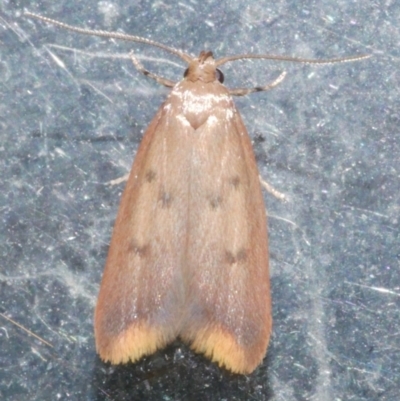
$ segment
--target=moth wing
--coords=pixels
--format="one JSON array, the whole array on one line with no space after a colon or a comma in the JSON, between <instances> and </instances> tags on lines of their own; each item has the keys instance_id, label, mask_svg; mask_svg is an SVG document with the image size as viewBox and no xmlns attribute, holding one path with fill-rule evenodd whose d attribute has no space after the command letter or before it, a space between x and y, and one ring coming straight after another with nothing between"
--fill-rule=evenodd
<instances>
[{"instance_id":1,"label":"moth wing","mask_svg":"<svg viewBox=\"0 0 400 401\"><path fill-rule=\"evenodd\" d=\"M178 120L170 117L171 106L168 99L157 113L147 130L140 145L125 189L122 196L118 214L114 228L95 313L95 335L97 351L102 359L115 364L138 360L144 355L152 353L174 339L178 333L183 312L184 292L182 276L183 246L186 229L188 197L188 187L180 184L188 181L188 171L180 167L189 153L185 132L187 128Z\"/></svg>"},{"instance_id":2,"label":"moth wing","mask_svg":"<svg viewBox=\"0 0 400 401\"><path fill-rule=\"evenodd\" d=\"M181 337L189 343L195 351L203 353L217 363L236 373L251 373L265 356L272 325L265 207L259 181L257 166L249 137L239 114L232 101L231 109L216 107L213 115L196 132L197 143L192 148L193 155L189 205L188 247L187 262L189 276L187 314Z\"/></svg>"}]
</instances>

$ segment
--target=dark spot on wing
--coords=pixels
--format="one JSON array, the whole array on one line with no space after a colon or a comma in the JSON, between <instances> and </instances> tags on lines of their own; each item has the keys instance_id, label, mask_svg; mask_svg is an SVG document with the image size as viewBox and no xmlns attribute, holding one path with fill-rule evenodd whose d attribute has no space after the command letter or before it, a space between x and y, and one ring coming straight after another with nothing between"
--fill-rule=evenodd
<instances>
[{"instance_id":1,"label":"dark spot on wing","mask_svg":"<svg viewBox=\"0 0 400 401\"><path fill-rule=\"evenodd\" d=\"M142 258L149 256L150 248L149 244L142 245L142 246L138 244L139 243L135 240L132 240L129 245L128 251L135 254Z\"/></svg>"},{"instance_id":2,"label":"dark spot on wing","mask_svg":"<svg viewBox=\"0 0 400 401\"><path fill-rule=\"evenodd\" d=\"M229 251L225 251L225 262L231 265L236 264L240 264L244 263L247 259L247 251L243 248L242 247L235 255L233 252Z\"/></svg>"},{"instance_id":3,"label":"dark spot on wing","mask_svg":"<svg viewBox=\"0 0 400 401\"><path fill-rule=\"evenodd\" d=\"M166 208L170 207L173 200L173 198L170 193L169 193L165 191L161 191L158 198L158 201L161 202L161 206L162 208Z\"/></svg>"},{"instance_id":4,"label":"dark spot on wing","mask_svg":"<svg viewBox=\"0 0 400 401\"><path fill-rule=\"evenodd\" d=\"M222 206L223 200L222 196L212 196L210 197L209 198L209 203L212 209L216 209Z\"/></svg>"},{"instance_id":5,"label":"dark spot on wing","mask_svg":"<svg viewBox=\"0 0 400 401\"><path fill-rule=\"evenodd\" d=\"M247 253L246 249L242 248L241 251L240 249L236 256L238 262L241 263L246 261L247 257Z\"/></svg>"},{"instance_id":6,"label":"dark spot on wing","mask_svg":"<svg viewBox=\"0 0 400 401\"><path fill-rule=\"evenodd\" d=\"M236 189L238 189L240 185L240 177L238 175L231 177L229 180L230 185L231 185Z\"/></svg>"},{"instance_id":7,"label":"dark spot on wing","mask_svg":"<svg viewBox=\"0 0 400 401\"><path fill-rule=\"evenodd\" d=\"M145 178L147 182L151 182L154 181L157 175L155 171L150 169L149 171L148 169L145 175Z\"/></svg>"}]
</instances>

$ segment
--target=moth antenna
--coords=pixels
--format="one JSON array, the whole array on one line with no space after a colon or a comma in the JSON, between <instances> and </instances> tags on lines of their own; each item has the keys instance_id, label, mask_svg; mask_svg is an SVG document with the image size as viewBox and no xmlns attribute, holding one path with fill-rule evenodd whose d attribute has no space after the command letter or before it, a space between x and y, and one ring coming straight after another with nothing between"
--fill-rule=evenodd
<instances>
[{"instance_id":1,"label":"moth antenna","mask_svg":"<svg viewBox=\"0 0 400 401\"><path fill-rule=\"evenodd\" d=\"M309 59L286 56L264 55L242 54L244 55L231 56L225 57L215 61L216 68L228 62L245 59L263 59L290 62L295 62L309 64L327 64L351 62L369 58L373 55L359 55L340 58L328 59ZM276 80L266 86L251 88L239 88L230 90L230 94L234 96L241 96L256 92L267 91L273 88L282 82L287 72L283 72Z\"/></svg>"},{"instance_id":2,"label":"moth antenna","mask_svg":"<svg viewBox=\"0 0 400 401\"><path fill-rule=\"evenodd\" d=\"M43 21L54 25L67 30L78 33L87 35L118 39L128 41L136 42L145 44L160 48L179 57L183 60L188 63L192 60L191 56L177 49L170 47L149 39L137 36L116 32L112 32L100 30L93 30L72 26L56 20L29 12L25 12L25 16Z\"/></svg>"},{"instance_id":3,"label":"moth antenna","mask_svg":"<svg viewBox=\"0 0 400 401\"><path fill-rule=\"evenodd\" d=\"M329 64L351 62L357 61L365 59L372 57L372 55L358 55L346 57L329 59L311 59L292 57L288 56L262 55L245 54L239 55L225 57L215 61L215 65L218 67L228 62L244 59L263 59L279 61L290 62L295 62L307 64Z\"/></svg>"}]
</instances>

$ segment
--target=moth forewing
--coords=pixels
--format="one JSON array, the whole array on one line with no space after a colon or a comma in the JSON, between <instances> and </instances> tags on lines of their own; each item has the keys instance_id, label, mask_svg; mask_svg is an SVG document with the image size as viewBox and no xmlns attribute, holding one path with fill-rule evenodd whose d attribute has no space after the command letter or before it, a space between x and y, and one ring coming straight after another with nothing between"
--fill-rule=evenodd
<instances>
[{"instance_id":1,"label":"moth forewing","mask_svg":"<svg viewBox=\"0 0 400 401\"><path fill-rule=\"evenodd\" d=\"M265 209L259 181L256 163L250 140L237 109L230 98L229 109L215 107L214 123L203 126L198 135L198 145L194 146L197 172L192 181L190 203L190 228L187 265L190 270L189 305L182 337L191 344L193 349L203 353L214 361L236 373L251 373L264 357L269 340L272 324L268 264L268 247Z\"/></svg>"}]
</instances>

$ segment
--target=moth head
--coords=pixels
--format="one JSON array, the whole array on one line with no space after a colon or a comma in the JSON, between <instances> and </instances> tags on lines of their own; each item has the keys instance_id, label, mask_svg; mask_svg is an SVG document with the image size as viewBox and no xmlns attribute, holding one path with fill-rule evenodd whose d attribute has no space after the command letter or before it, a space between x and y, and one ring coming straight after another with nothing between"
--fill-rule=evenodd
<instances>
[{"instance_id":1,"label":"moth head","mask_svg":"<svg viewBox=\"0 0 400 401\"><path fill-rule=\"evenodd\" d=\"M193 82L195 82L199 80L205 83L208 83L218 81L223 84L224 79L224 75L220 70L216 68L215 60L211 51L201 51L199 57L195 58L190 61L189 66L185 71L184 78Z\"/></svg>"}]
</instances>

